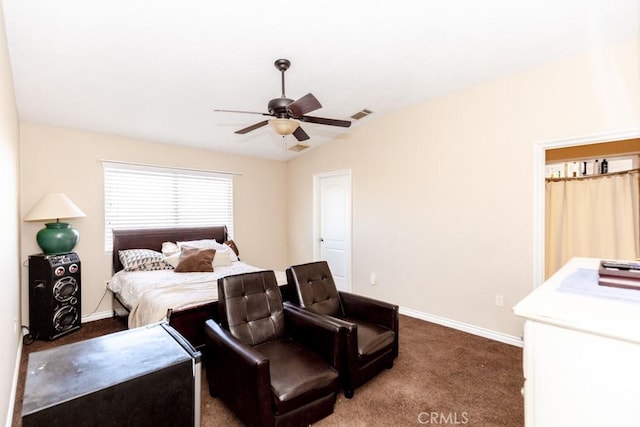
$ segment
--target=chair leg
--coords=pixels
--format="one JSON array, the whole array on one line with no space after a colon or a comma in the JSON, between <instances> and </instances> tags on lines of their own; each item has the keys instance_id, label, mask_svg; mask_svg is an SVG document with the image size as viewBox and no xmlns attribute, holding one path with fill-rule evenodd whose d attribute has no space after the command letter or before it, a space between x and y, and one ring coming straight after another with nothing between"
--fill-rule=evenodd
<instances>
[{"instance_id":1,"label":"chair leg","mask_svg":"<svg viewBox=\"0 0 640 427\"><path fill-rule=\"evenodd\" d=\"M354 390L352 389L345 389L343 392L345 397L348 399L351 399L354 395Z\"/></svg>"}]
</instances>

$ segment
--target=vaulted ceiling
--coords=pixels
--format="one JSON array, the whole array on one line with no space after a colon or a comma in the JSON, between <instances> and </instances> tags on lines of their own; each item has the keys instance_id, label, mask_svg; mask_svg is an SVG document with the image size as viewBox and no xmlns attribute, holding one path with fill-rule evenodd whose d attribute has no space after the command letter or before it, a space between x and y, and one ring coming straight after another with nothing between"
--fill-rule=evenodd
<instances>
[{"instance_id":1,"label":"vaulted ceiling","mask_svg":"<svg viewBox=\"0 0 640 427\"><path fill-rule=\"evenodd\" d=\"M370 0L276 1L242 0L227 1L195 0L176 1L160 0L2 0L20 120L286 161L297 153L286 149L297 142L293 136L279 137L268 125L241 136L233 132L265 119L261 115L213 112L218 109L266 112L268 100L281 96L280 74L273 64L277 58L288 58L293 63L286 73L286 95L294 100L310 92L324 105L311 115L345 120L364 108L374 112L346 129L303 122L312 147L339 137L347 138L350 130L387 113L446 94L588 50L596 46L640 36L640 0L446 0Z\"/></svg>"}]
</instances>

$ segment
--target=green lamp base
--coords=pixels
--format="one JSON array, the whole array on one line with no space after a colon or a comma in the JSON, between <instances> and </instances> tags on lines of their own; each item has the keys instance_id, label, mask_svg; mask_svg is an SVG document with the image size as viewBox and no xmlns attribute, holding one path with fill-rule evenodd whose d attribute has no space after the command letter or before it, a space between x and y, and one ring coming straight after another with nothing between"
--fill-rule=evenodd
<instances>
[{"instance_id":1,"label":"green lamp base","mask_svg":"<svg viewBox=\"0 0 640 427\"><path fill-rule=\"evenodd\" d=\"M61 222L45 223L46 228L42 229L37 233L36 238L38 244L45 254L52 255L62 254L71 252L77 243L79 236L77 230L71 228L69 223Z\"/></svg>"}]
</instances>

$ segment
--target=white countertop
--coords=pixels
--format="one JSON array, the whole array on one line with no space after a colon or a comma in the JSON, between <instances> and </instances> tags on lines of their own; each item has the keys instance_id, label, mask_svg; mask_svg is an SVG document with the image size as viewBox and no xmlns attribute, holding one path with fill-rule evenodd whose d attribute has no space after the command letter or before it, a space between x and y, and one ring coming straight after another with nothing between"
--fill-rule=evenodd
<instances>
[{"instance_id":1,"label":"white countertop","mask_svg":"<svg viewBox=\"0 0 640 427\"><path fill-rule=\"evenodd\" d=\"M597 285L597 273L601 259L592 258L573 258L543 284L517 304L513 309L516 315L524 318L557 326L636 343L640 343L640 290L613 288Z\"/></svg>"}]
</instances>

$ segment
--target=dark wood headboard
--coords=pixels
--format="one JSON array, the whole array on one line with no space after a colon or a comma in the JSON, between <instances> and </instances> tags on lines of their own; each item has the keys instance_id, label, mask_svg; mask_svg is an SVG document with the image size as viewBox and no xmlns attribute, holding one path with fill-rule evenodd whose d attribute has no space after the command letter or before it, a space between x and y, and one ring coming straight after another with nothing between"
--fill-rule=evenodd
<instances>
[{"instance_id":1,"label":"dark wood headboard","mask_svg":"<svg viewBox=\"0 0 640 427\"><path fill-rule=\"evenodd\" d=\"M120 271L123 267L119 258L118 251L128 249L149 249L161 251L163 242L172 241L170 242L209 239L214 239L220 243L223 243L228 240L227 227L224 225L221 226L174 228L140 229L131 229L113 230L113 244L112 265L114 273Z\"/></svg>"}]
</instances>

